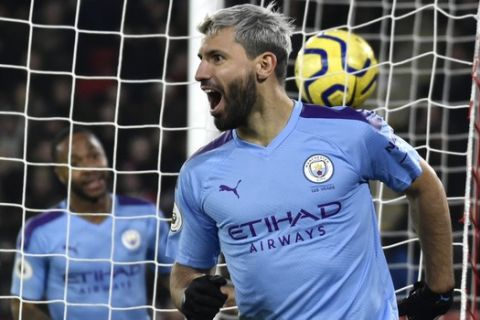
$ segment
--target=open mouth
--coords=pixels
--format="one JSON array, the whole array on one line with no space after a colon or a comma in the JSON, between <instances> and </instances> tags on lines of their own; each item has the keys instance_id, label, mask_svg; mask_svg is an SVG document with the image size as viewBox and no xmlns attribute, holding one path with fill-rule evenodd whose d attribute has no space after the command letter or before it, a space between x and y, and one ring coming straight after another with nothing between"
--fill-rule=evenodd
<instances>
[{"instance_id":1,"label":"open mouth","mask_svg":"<svg viewBox=\"0 0 480 320\"><path fill-rule=\"evenodd\" d=\"M89 189L95 189L99 188L103 186L104 180L99 178L97 179L90 180L85 183L85 186Z\"/></svg>"},{"instance_id":2,"label":"open mouth","mask_svg":"<svg viewBox=\"0 0 480 320\"><path fill-rule=\"evenodd\" d=\"M105 185L105 177L101 174L97 174L90 177L83 182L84 187L89 190L94 190L103 189Z\"/></svg>"},{"instance_id":3,"label":"open mouth","mask_svg":"<svg viewBox=\"0 0 480 320\"><path fill-rule=\"evenodd\" d=\"M215 89L209 88L208 89L204 89L204 90L207 95L209 102L210 106L210 110L212 114L216 112L219 106L223 96L221 92Z\"/></svg>"}]
</instances>

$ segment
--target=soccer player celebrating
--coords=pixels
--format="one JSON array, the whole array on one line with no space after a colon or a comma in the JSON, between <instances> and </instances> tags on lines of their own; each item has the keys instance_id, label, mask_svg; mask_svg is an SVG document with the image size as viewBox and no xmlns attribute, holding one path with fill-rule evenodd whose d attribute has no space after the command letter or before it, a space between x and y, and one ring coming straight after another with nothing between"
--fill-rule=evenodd
<instances>
[{"instance_id":1,"label":"soccer player celebrating","mask_svg":"<svg viewBox=\"0 0 480 320\"><path fill-rule=\"evenodd\" d=\"M158 219L163 216L151 202L124 196L114 196L108 192L108 177L107 160L103 146L94 134L86 129L75 127L70 138L69 129L61 131L52 144L52 154L54 162L69 163L74 167L70 172L67 165L56 167L55 171L60 181L70 188L69 197L50 210L30 219L19 234L17 246L24 254L18 254L13 272L12 293L22 298L23 319L49 319L35 301L47 301L51 319L139 319L149 320L146 287L146 259L170 264L171 260L164 255L169 224ZM170 267L159 267L160 277L167 287ZM12 310L15 318L19 317L20 301L12 300ZM72 147L70 161L68 161L70 140ZM108 305L112 308L110 316Z\"/></svg>"},{"instance_id":2,"label":"soccer player celebrating","mask_svg":"<svg viewBox=\"0 0 480 320\"><path fill-rule=\"evenodd\" d=\"M241 319L280 320L347 319L390 320L399 318L394 288L381 245L374 208L368 182L372 180L380 180L393 189L407 195L425 257L426 279L402 305L402 311L412 319L432 319L446 312L451 305L454 285L451 226L446 196L441 183L433 170L412 147L384 127L378 117L346 107L328 108L291 101L284 88L287 61L291 48L290 36L293 28L289 18L267 7L244 4L220 10L204 20L198 28L205 35L198 55L201 60L195 76L210 101L210 112L218 129L225 132L190 158L183 166L179 176L176 192L175 220L172 224L167 249L176 259L171 278L171 293L176 306L190 319L212 319L227 298L225 278L210 274L222 250L235 288L235 296Z\"/></svg>"}]
</instances>

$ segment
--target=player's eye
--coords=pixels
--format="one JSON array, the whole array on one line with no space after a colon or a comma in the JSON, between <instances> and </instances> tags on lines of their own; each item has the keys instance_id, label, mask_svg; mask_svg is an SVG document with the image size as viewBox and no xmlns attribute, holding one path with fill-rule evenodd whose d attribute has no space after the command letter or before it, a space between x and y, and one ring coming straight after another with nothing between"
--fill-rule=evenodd
<instances>
[{"instance_id":1,"label":"player's eye","mask_svg":"<svg viewBox=\"0 0 480 320\"><path fill-rule=\"evenodd\" d=\"M219 54L215 54L213 55L212 56L212 61L216 63L222 62L224 59L225 58L221 55Z\"/></svg>"}]
</instances>

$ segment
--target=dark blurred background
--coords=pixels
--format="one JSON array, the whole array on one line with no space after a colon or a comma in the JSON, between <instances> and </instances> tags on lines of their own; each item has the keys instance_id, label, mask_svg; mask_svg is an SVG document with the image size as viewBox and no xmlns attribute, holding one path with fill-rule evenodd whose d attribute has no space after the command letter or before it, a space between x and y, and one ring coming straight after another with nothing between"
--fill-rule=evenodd
<instances>
[{"instance_id":1,"label":"dark blurred background","mask_svg":"<svg viewBox=\"0 0 480 320\"><path fill-rule=\"evenodd\" d=\"M104 142L111 168L117 170L112 180L113 191L138 196L155 202L170 218L176 175L186 158L187 120L187 101L188 35L189 31L188 0L130 0L124 5L124 0L1 0L0 5L0 320L10 319L9 306L10 279L17 234L25 219L53 205L66 196L66 191L53 175L50 154L50 142L59 130L74 123L90 127ZM277 2L281 10L294 18L298 29L293 38L294 49L288 71L287 90L294 100L298 97L293 76L294 59L304 40L320 30L349 25L372 45L380 65L379 81L376 93L367 101L367 106L384 115L400 136L412 144L432 164L446 186L455 232L455 241L462 241L468 129L468 107L471 89L471 75L476 27L476 22L472 15L458 20L440 13L427 1L401 2L394 8L390 2L356 0L353 5L347 0L316 1L286 0ZM411 224L408 220L406 202L390 191L372 184L382 230L382 241L388 245L411 238ZM397 290L411 283L418 275L418 245L408 244L386 250ZM435 5L454 17L477 13L478 0L439 0ZM225 1L225 6L248 2L263 5L272 1ZM456 263L462 263L462 247L456 247ZM457 264L458 277L462 268Z\"/></svg>"},{"instance_id":2,"label":"dark blurred background","mask_svg":"<svg viewBox=\"0 0 480 320\"><path fill-rule=\"evenodd\" d=\"M169 1L147 0L129 1L125 9L124 21L122 26L123 0L45 0L41 1L19 0L0 1L0 235L0 257L0 296L8 296L16 237L24 219L52 206L66 196L66 191L53 174L50 153L50 142L59 130L73 123L87 126L97 133L104 144L111 167L118 171L112 178L112 191L141 197L156 202L169 218L173 203L173 191L177 174L186 157L186 131L172 129L186 126L187 87L169 84L187 81L187 41L175 37L188 35L188 1L173 1L170 6ZM10 319L9 299L0 299L0 319ZM152 34L145 38L135 37L141 34ZM168 14L174 17L167 26Z\"/></svg>"}]
</instances>

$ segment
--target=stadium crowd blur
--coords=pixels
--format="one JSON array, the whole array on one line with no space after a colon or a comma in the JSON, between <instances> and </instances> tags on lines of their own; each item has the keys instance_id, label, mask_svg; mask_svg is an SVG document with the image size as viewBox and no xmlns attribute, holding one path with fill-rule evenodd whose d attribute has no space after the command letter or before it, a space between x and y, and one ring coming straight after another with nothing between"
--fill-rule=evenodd
<instances>
[{"instance_id":1,"label":"stadium crowd blur","mask_svg":"<svg viewBox=\"0 0 480 320\"><path fill-rule=\"evenodd\" d=\"M139 196L157 203L167 213L171 211L175 176L185 159L185 132L168 130L185 126L186 112L186 86L167 86L166 82L186 81L186 63L187 44L185 40L169 40L169 57L164 56L167 38L188 34L186 1L174 1L170 14L176 18L168 21L169 1L128 1L122 26L123 0L82 1L76 22L77 0L45 1L14 0L0 2L0 17L29 21L30 4L34 3L31 20L35 25L32 29L32 44L29 52L29 25L20 21L0 21L0 63L20 67L0 68L0 109L12 113L0 116L0 202L11 204L0 208L0 248L14 249L16 236L22 224L23 204L27 209L26 218L50 207L65 197L65 191L54 176L50 148L51 140L59 130L71 124L68 120L87 126L98 134L105 145L111 168L118 171L111 180L114 192ZM0 296L9 296L13 254L0 253ZM9 299L0 299L0 320L9 319ZM138 34L156 34L148 38L127 37ZM27 81L27 64L33 72ZM119 53L121 45L123 62L119 64ZM75 40L75 26L81 31ZM119 34L120 29L126 36L122 41ZM102 31L102 34L87 32L90 30ZM21 113L26 113L29 118L27 122ZM72 72L78 77L73 82ZM125 81L120 85L118 77ZM141 83L137 80L152 80ZM165 106L160 113L162 102Z\"/></svg>"},{"instance_id":2,"label":"stadium crowd blur","mask_svg":"<svg viewBox=\"0 0 480 320\"><path fill-rule=\"evenodd\" d=\"M124 0L43 0L7 0L0 3L0 21L0 112L0 153L0 250L0 297L9 295L16 236L25 219L51 206L65 197L65 192L53 174L50 153L50 141L57 132L73 122L87 126L99 135L105 145L111 168L117 172L112 175L112 191L151 199L169 216L172 206L176 175L186 158L186 130L187 86L171 84L187 81L188 17L188 0L130 0L123 9ZM425 132L432 133L429 147L456 151L465 151L467 133L467 108L447 111L443 108L431 108L430 123L426 127L427 103L421 102L412 114L400 110L391 114L388 120L400 135L415 146L426 144ZM431 94L433 100L467 105L470 95L470 75L439 76L430 94L430 74L424 76L413 94L411 90L397 100L402 104ZM318 23L317 5L312 2L309 19L313 30L328 29L348 20L349 1L342 1L343 6L323 6L322 21ZM429 160L444 179L449 197L463 197L465 184L464 171L443 172L445 155L430 153ZM385 14L380 6L376 10L360 8L353 24L357 25ZM457 58L472 62L473 38L455 47ZM399 219L384 218L385 230L408 229L406 215L401 214ZM392 84L395 89L390 94L391 103L404 88L409 88L411 80L408 75ZM305 1L291 1L288 14L302 21ZM455 230L461 230L462 202L452 209ZM10 319L9 299L0 299L0 320ZM380 113L385 112L385 88L379 88L375 102ZM474 23L460 23L458 34L475 35ZM448 156L448 168L465 167L465 158ZM392 249L391 262L405 262L405 252L398 254ZM359 30L368 34L379 34L378 25L373 24ZM294 52L299 49L304 38L299 33L293 38ZM443 145L441 132L460 138ZM410 281L403 272L393 279L404 285ZM379 39L368 39L378 54L381 50ZM287 82L287 91L297 92L291 77ZM388 78L388 66L384 66L380 77ZM238 3L259 1L224 1L227 6ZM388 52L382 52L380 62L388 59ZM289 67L288 74L293 76L293 62ZM386 243L403 239L384 239ZM148 37L135 37L141 34L152 34ZM449 92L443 90L448 80ZM425 155L425 148L419 152Z\"/></svg>"}]
</instances>

